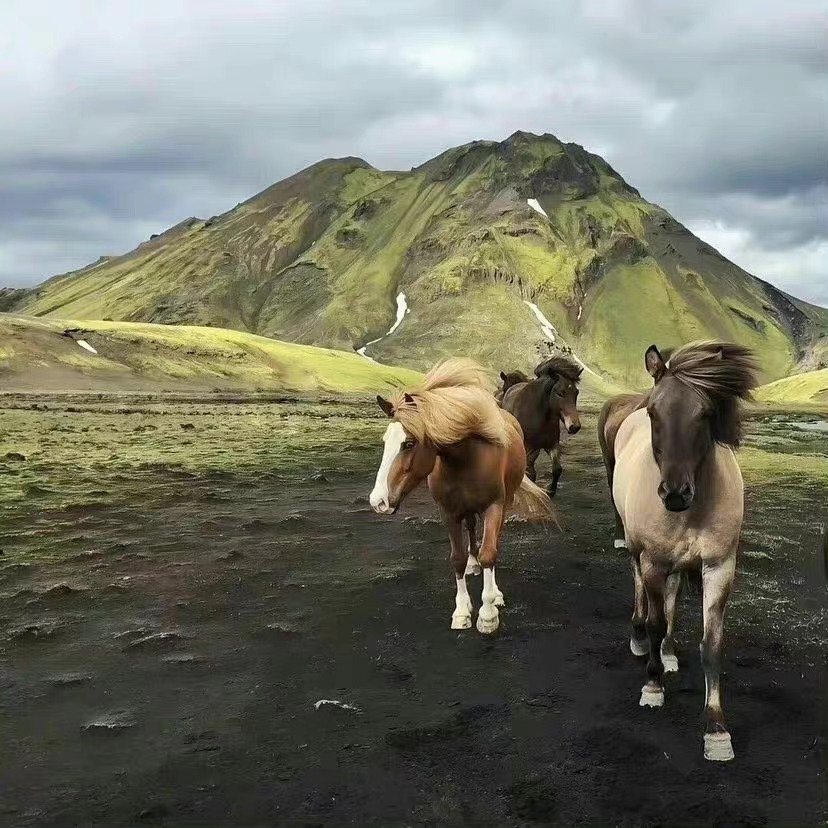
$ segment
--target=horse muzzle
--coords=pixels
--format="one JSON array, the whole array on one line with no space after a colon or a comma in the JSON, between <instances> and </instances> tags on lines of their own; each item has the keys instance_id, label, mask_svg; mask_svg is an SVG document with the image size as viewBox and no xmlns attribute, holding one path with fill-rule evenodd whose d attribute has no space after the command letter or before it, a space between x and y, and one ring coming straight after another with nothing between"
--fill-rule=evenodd
<instances>
[{"instance_id":1,"label":"horse muzzle","mask_svg":"<svg viewBox=\"0 0 828 828\"><path fill-rule=\"evenodd\" d=\"M581 427L580 421L576 419L571 419L567 417L564 417L564 425L567 431L570 435L574 435L580 431Z\"/></svg>"},{"instance_id":2,"label":"horse muzzle","mask_svg":"<svg viewBox=\"0 0 828 828\"><path fill-rule=\"evenodd\" d=\"M693 502L695 493L694 486L688 483L685 483L677 487L662 481L658 488L658 494L667 510L673 512L681 512L687 510Z\"/></svg>"},{"instance_id":3,"label":"horse muzzle","mask_svg":"<svg viewBox=\"0 0 828 828\"><path fill-rule=\"evenodd\" d=\"M369 501L374 511L379 514L393 515L397 510L399 504L392 505L386 496L376 495L372 492Z\"/></svg>"}]
</instances>

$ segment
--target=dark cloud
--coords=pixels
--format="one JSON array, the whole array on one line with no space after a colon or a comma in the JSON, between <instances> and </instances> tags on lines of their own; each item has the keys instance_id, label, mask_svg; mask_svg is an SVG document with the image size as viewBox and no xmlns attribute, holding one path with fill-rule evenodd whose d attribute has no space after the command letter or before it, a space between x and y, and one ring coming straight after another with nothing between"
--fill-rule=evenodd
<instances>
[{"instance_id":1,"label":"dark cloud","mask_svg":"<svg viewBox=\"0 0 828 828\"><path fill-rule=\"evenodd\" d=\"M0 33L0 94L5 106L0 135L0 283L29 284L111 252L119 252L186 216L215 214L319 158L357 154L378 166L405 169L453 145L477 138L502 139L517 129L554 133L601 154L648 198L664 206L740 264L798 295L825 302L828 279L828 229L824 127L828 87L823 38L825 15L821 2L793 2L569 0L560 3L477 0L380 5L365 1L283 4L254 0L241 6L215 1L150 0L135 5L54 0L47 12L40 3L20 8L13 32Z\"/></svg>"}]
</instances>

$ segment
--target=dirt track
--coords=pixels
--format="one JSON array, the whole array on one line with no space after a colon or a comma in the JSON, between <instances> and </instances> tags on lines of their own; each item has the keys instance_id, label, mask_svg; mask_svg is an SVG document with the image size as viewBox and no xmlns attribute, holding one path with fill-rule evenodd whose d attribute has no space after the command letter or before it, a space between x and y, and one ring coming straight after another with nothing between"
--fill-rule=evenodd
<instances>
[{"instance_id":1,"label":"dirt track","mask_svg":"<svg viewBox=\"0 0 828 828\"><path fill-rule=\"evenodd\" d=\"M727 629L725 705L737 759L725 766L703 761L700 718L703 684L698 658L698 596L684 596L679 632L681 673L669 682L667 705L662 711L637 707L645 667L626 648L631 589L626 561L607 549L611 524L593 438L588 432L569 452L558 500L568 525L564 535L523 524L508 525L498 581L506 596L501 632L492 638L448 629L454 600L445 536L423 491L393 519L372 515L366 499L374 471L366 460L357 474L324 465L324 479L313 479L313 470L235 474L147 468L118 483L134 487L133 502L110 502L105 474L95 500L56 508L35 502L5 522L6 566L0 570L2 664L0 678L3 749L0 761L0 824L12 826L225 825L823 825L824 748L820 608L824 597L813 510L804 492L758 486L749 491L745 558ZM40 544L49 560L19 562L12 553L23 542ZM469 586L477 608L481 586L479 576ZM316 702L338 700L351 709Z\"/></svg>"}]
</instances>

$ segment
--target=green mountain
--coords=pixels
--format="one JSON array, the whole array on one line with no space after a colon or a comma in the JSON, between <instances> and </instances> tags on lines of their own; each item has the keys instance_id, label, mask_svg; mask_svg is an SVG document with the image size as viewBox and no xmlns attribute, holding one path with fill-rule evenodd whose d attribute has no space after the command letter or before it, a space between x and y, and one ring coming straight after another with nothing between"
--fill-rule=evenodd
<instances>
[{"instance_id":1,"label":"green mountain","mask_svg":"<svg viewBox=\"0 0 828 828\"><path fill-rule=\"evenodd\" d=\"M650 342L669 344L710 337L739 341L760 352L766 381L790 374L807 355L824 361L828 311L800 302L735 266L657 206L648 202L600 157L550 136L517 132L502 143L478 141L452 149L407 172L379 171L356 157L322 161L273 186L218 217L188 219L120 256L104 257L83 269L52 278L31 292L0 295L0 308L33 315L230 327L284 340L364 352L378 361L421 369L448 354L466 354L495 368L525 368L551 348L570 349L590 370L584 374L598 385L644 383L642 353Z\"/></svg>"}]
</instances>

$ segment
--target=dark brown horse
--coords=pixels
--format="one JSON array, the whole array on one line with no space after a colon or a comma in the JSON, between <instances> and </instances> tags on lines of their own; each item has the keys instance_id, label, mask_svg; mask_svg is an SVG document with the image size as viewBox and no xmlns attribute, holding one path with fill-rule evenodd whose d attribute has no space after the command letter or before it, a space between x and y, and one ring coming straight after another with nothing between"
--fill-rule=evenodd
<instances>
[{"instance_id":1,"label":"dark brown horse","mask_svg":"<svg viewBox=\"0 0 828 828\"><path fill-rule=\"evenodd\" d=\"M554 496L562 470L560 462L560 423L564 425L569 434L576 434L580 429L580 421L577 408L578 384L583 368L563 357L552 357L535 367L535 379L530 380L518 371L508 374L501 372L502 387L500 395L502 407L513 415L521 425L527 458L527 475L533 482L536 478L535 462L541 451L547 451L552 462L552 481L548 490L549 496Z\"/></svg>"},{"instance_id":2,"label":"dark brown horse","mask_svg":"<svg viewBox=\"0 0 828 828\"><path fill-rule=\"evenodd\" d=\"M701 572L703 600L703 634L701 652L706 687L704 751L706 759L725 761L733 758L732 743L721 708L720 679L724 610L733 582L743 515L743 481L734 453L741 441L740 399L746 399L756 384L756 365L750 351L742 346L716 342L685 345L665 360L654 345L646 350L645 364L656 385L647 395L618 397L605 404L599 419L599 435L616 513L616 546L627 546L631 557L635 590L631 647L635 655L649 654L647 668L648 680L641 692L640 705L660 708L664 703L663 673L679 669L672 638L680 572Z\"/></svg>"},{"instance_id":3,"label":"dark brown horse","mask_svg":"<svg viewBox=\"0 0 828 828\"><path fill-rule=\"evenodd\" d=\"M455 610L450 621L452 630L471 627L472 602L466 587L466 575L483 572L482 604L476 621L479 633L493 633L499 626L498 606L504 606L504 598L495 580L495 568L505 516L511 510L528 518L543 520L555 519L554 507L546 494L526 477L522 434L515 419L497 406L481 369L467 359L450 359L431 370L421 386L398 392L390 401L378 396L378 404L391 420L385 432L383 457L369 501L377 513L393 514L407 495L425 479L446 523L451 547L451 560L457 587ZM483 536L479 549L476 534L477 517L482 516Z\"/></svg>"},{"instance_id":4,"label":"dark brown horse","mask_svg":"<svg viewBox=\"0 0 828 828\"><path fill-rule=\"evenodd\" d=\"M530 378L520 370L508 373L500 372L501 385L495 395L499 404L502 404L503 398L506 392L512 387L517 384L530 382Z\"/></svg>"}]
</instances>

